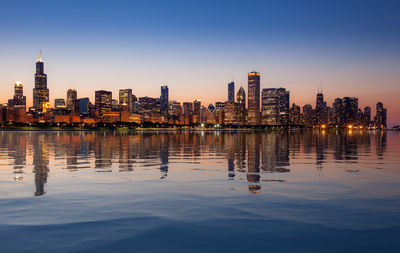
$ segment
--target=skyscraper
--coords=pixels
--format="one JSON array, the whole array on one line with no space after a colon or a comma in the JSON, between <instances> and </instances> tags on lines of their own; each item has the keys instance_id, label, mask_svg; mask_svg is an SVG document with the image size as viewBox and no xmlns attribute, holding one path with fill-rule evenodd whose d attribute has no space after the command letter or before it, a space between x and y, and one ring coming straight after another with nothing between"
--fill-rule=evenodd
<instances>
[{"instance_id":1,"label":"skyscraper","mask_svg":"<svg viewBox=\"0 0 400 253\"><path fill-rule=\"evenodd\" d=\"M169 95L169 91L168 86L164 85L166 86L161 86L160 106L160 110L161 114L165 116L168 115L168 111Z\"/></svg>"},{"instance_id":2,"label":"skyscraper","mask_svg":"<svg viewBox=\"0 0 400 253\"><path fill-rule=\"evenodd\" d=\"M99 90L97 91L95 91L95 103L96 109L98 109L100 113L101 114L102 114L107 111L111 111L112 107L112 93L111 91Z\"/></svg>"},{"instance_id":3,"label":"skyscraper","mask_svg":"<svg viewBox=\"0 0 400 253\"><path fill-rule=\"evenodd\" d=\"M81 98L78 100L79 108L79 113L83 115L88 115L90 112L90 102L89 98L85 97L87 98Z\"/></svg>"},{"instance_id":4,"label":"skyscraper","mask_svg":"<svg viewBox=\"0 0 400 253\"><path fill-rule=\"evenodd\" d=\"M318 124L324 124L328 122L328 114L327 105L325 101L324 102L324 97L322 93L323 92L318 92L316 96L315 118L315 123Z\"/></svg>"},{"instance_id":5,"label":"skyscraper","mask_svg":"<svg viewBox=\"0 0 400 253\"><path fill-rule=\"evenodd\" d=\"M36 65L35 82L35 87L33 90L33 108L38 112L42 112L44 108L49 101L49 90L47 87L47 76L44 72L44 65L41 52L40 52L39 56L37 59Z\"/></svg>"},{"instance_id":6,"label":"skyscraper","mask_svg":"<svg viewBox=\"0 0 400 253\"><path fill-rule=\"evenodd\" d=\"M243 87L240 87L237 94L237 103L241 104L241 106L242 104L244 108L246 103L246 95L245 91Z\"/></svg>"},{"instance_id":7,"label":"skyscraper","mask_svg":"<svg viewBox=\"0 0 400 253\"><path fill-rule=\"evenodd\" d=\"M336 98L332 105L333 110L333 114L334 122L332 122L338 126L344 125L343 124L343 100L340 98Z\"/></svg>"},{"instance_id":8,"label":"skyscraper","mask_svg":"<svg viewBox=\"0 0 400 253\"><path fill-rule=\"evenodd\" d=\"M358 98L352 97L344 97L343 100L343 122L347 124L353 124L357 122L358 118L357 119L358 105Z\"/></svg>"},{"instance_id":9,"label":"skyscraper","mask_svg":"<svg viewBox=\"0 0 400 253\"><path fill-rule=\"evenodd\" d=\"M237 95L237 102L239 106L239 110L238 111L239 115L238 116L238 120L239 124L244 125L246 121L246 95L245 91L243 87L240 87L238 92Z\"/></svg>"},{"instance_id":10,"label":"skyscraper","mask_svg":"<svg viewBox=\"0 0 400 253\"><path fill-rule=\"evenodd\" d=\"M233 103L234 102L234 98L235 84L234 82L230 82L229 84L228 82L228 100L226 101L231 102Z\"/></svg>"},{"instance_id":11,"label":"skyscraper","mask_svg":"<svg viewBox=\"0 0 400 253\"><path fill-rule=\"evenodd\" d=\"M74 109L75 104L77 99L77 91L74 89L68 89L67 92L67 98L66 105L67 109L73 111Z\"/></svg>"},{"instance_id":12,"label":"skyscraper","mask_svg":"<svg viewBox=\"0 0 400 253\"><path fill-rule=\"evenodd\" d=\"M23 85L21 82L17 81L14 85L14 94L13 99L9 100L9 105L15 106L13 107L15 108L26 108L26 96L23 96Z\"/></svg>"},{"instance_id":13,"label":"skyscraper","mask_svg":"<svg viewBox=\"0 0 400 253\"><path fill-rule=\"evenodd\" d=\"M377 128L386 128L387 126L387 109L383 107L383 103L382 102L378 102L376 105L376 109L375 124Z\"/></svg>"},{"instance_id":14,"label":"skyscraper","mask_svg":"<svg viewBox=\"0 0 400 253\"><path fill-rule=\"evenodd\" d=\"M251 125L259 125L260 123L260 73L256 72L252 72L248 73L248 124Z\"/></svg>"},{"instance_id":15,"label":"skyscraper","mask_svg":"<svg viewBox=\"0 0 400 253\"><path fill-rule=\"evenodd\" d=\"M201 101L202 100L196 99L193 103L193 114L196 115L200 115Z\"/></svg>"},{"instance_id":16,"label":"skyscraper","mask_svg":"<svg viewBox=\"0 0 400 253\"><path fill-rule=\"evenodd\" d=\"M133 99L132 89L120 89L119 92L119 105L126 104L128 107L128 111L132 113Z\"/></svg>"},{"instance_id":17,"label":"skyscraper","mask_svg":"<svg viewBox=\"0 0 400 253\"><path fill-rule=\"evenodd\" d=\"M262 94L261 122L261 124L266 125L287 125L289 122L289 91L286 91L285 88L269 88L267 89L263 89Z\"/></svg>"}]
</instances>

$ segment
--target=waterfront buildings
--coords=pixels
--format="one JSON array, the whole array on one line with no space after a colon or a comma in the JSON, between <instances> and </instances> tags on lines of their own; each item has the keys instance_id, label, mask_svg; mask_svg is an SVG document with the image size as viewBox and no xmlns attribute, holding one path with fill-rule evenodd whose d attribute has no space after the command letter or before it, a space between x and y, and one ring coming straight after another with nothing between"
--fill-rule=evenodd
<instances>
[{"instance_id":1,"label":"waterfront buildings","mask_svg":"<svg viewBox=\"0 0 400 253\"><path fill-rule=\"evenodd\" d=\"M40 52L39 56L37 59L36 65L35 82L35 87L33 90L33 109L37 112L44 112L42 111L47 109L47 103L49 103L49 90L47 87L47 76L44 72L44 65L42 57L42 53Z\"/></svg>"},{"instance_id":2,"label":"waterfront buildings","mask_svg":"<svg viewBox=\"0 0 400 253\"><path fill-rule=\"evenodd\" d=\"M248 119L247 121L249 125L260 125L260 73L256 72L252 72L248 73Z\"/></svg>"},{"instance_id":3,"label":"waterfront buildings","mask_svg":"<svg viewBox=\"0 0 400 253\"><path fill-rule=\"evenodd\" d=\"M95 91L95 106L97 110L99 110L100 115L102 115L105 113L103 112L111 111L112 107L112 93L111 91L99 90L97 91Z\"/></svg>"},{"instance_id":4,"label":"waterfront buildings","mask_svg":"<svg viewBox=\"0 0 400 253\"><path fill-rule=\"evenodd\" d=\"M364 127L387 128L387 110L380 101L376 106L376 115L372 121L371 116L371 107L365 106L362 111L359 107L359 100L355 97L336 98L329 108L322 92L318 92L316 97L315 110L309 103L302 108L294 103L290 108L290 92L284 88L266 88L262 90L261 109L260 105L260 72L248 72L248 100L246 108L246 92L243 86L239 88L235 102L235 91L234 82L228 83L228 98L226 102L211 103L206 107L201 105L201 100L197 99L192 102L169 101L169 88L165 85L161 87L161 94L159 98L145 96L138 99L132 93L132 89L119 89L119 100L113 99L111 91L99 90L95 91L94 106L88 97L78 99L76 90L68 89L66 101L61 97L54 100L54 108L51 108L48 101L49 93L47 86L47 76L44 72L44 65L40 54L36 62L35 85L33 92L33 106L26 111L26 98L23 94L23 84L17 81L14 85L14 96L5 104L0 104L0 122L19 122L26 123L39 122L63 124L89 124L123 122L141 124L156 124L186 126L191 126L210 124L217 126L237 127L254 126L265 127L269 126L282 127Z\"/></svg>"},{"instance_id":5,"label":"waterfront buildings","mask_svg":"<svg viewBox=\"0 0 400 253\"><path fill-rule=\"evenodd\" d=\"M235 84L234 82L230 82L229 84L228 82L228 99L227 101L232 103L234 102L235 90Z\"/></svg>"}]
</instances>

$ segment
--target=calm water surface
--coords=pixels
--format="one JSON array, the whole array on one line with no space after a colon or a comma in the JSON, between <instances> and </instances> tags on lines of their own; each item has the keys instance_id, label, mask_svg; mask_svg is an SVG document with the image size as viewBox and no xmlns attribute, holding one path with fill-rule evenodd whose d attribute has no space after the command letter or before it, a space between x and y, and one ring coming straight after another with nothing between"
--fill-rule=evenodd
<instances>
[{"instance_id":1,"label":"calm water surface","mask_svg":"<svg viewBox=\"0 0 400 253\"><path fill-rule=\"evenodd\" d=\"M310 252L398 252L400 244L400 134L393 132L279 132L272 133L178 132L9 132L0 132L0 252L247 252L251 251Z\"/></svg>"}]
</instances>

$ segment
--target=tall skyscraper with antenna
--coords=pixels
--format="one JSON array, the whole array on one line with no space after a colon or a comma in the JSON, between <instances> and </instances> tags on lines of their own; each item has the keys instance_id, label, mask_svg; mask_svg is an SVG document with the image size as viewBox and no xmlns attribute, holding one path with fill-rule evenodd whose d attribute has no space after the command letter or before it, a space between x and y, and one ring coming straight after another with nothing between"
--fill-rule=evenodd
<instances>
[{"instance_id":1,"label":"tall skyscraper with antenna","mask_svg":"<svg viewBox=\"0 0 400 253\"><path fill-rule=\"evenodd\" d=\"M43 107L49 102L49 90L47 87L47 76L44 72L44 65L41 51L40 51L36 64L35 83L35 87L33 90L33 107L37 112L41 112L43 111Z\"/></svg>"}]
</instances>

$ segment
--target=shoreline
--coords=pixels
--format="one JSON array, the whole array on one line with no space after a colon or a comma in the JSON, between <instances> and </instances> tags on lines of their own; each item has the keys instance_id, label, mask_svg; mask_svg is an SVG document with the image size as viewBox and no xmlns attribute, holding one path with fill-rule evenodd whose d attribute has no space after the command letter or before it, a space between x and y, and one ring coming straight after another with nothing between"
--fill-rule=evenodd
<instances>
[{"instance_id":1,"label":"shoreline","mask_svg":"<svg viewBox=\"0 0 400 253\"><path fill-rule=\"evenodd\" d=\"M348 130L345 128L329 128L325 129L313 128L276 128L272 127L262 128L160 128L156 128L152 127L146 128L141 127L135 128L122 127L108 128L73 128L51 127L47 128L35 127L11 127L1 128L0 126L0 132L15 131L131 131L146 132L144 131L153 132L157 132L161 131L166 132L202 132L207 131L211 132L215 131L228 132L271 132L288 131L292 132L315 131L329 131ZM391 131L396 132L400 131L400 129L355 129L352 131Z\"/></svg>"}]
</instances>

